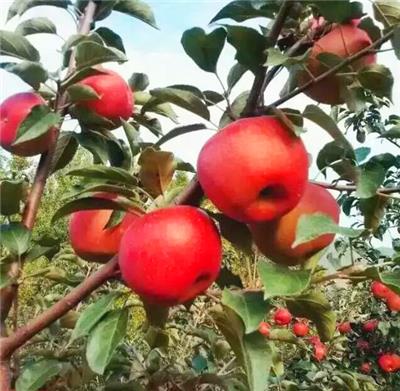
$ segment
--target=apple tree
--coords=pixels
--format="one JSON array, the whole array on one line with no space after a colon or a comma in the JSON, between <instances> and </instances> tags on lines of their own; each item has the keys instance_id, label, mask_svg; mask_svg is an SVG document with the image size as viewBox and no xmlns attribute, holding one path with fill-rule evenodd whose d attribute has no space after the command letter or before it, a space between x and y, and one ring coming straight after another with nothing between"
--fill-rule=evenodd
<instances>
[{"instance_id":1,"label":"apple tree","mask_svg":"<svg viewBox=\"0 0 400 391\"><path fill-rule=\"evenodd\" d=\"M400 123L398 95L393 90L400 53L400 2L389 0L377 0L370 4L347 0L330 1L246 0L228 2L209 22L208 30L196 26L183 32L180 45L197 67L215 79L215 91L184 83L154 87L146 73L133 73L127 82L114 68L128 60L122 36L102 23L115 11L131 17L130 21L158 28L152 8L141 0L14 0L8 11L8 21L24 17L14 30L0 30L1 68L26 82L26 90L6 98L0 105L0 144L2 148L1 185L0 385L3 391L68 390L396 390L400 385L400 203ZM57 34L57 23L44 16L26 19L25 12L46 5L60 8L76 22L77 32L63 40L58 72L49 72L30 36L41 33ZM164 148L168 141L208 129L215 131L200 151L195 167ZM331 138L321 149L305 139L306 126ZM231 68L225 72L218 63L222 52L228 48L234 52ZM187 111L196 122L180 122L177 112ZM394 67L385 62L387 52L396 60ZM239 88L245 79L251 81L243 92ZM297 104L291 105L295 97L305 98ZM271 99L277 89L280 97Z\"/></svg>"}]
</instances>

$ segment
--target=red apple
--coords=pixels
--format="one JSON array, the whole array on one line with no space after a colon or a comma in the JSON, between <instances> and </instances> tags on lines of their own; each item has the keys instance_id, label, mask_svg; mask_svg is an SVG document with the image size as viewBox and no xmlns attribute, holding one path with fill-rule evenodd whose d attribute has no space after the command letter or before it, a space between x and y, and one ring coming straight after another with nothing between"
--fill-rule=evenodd
<instances>
[{"instance_id":1,"label":"red apple","mask_svg":"<svg viewBox=\"0 0 400 391\"><path fill-rule=\"evenodd\" d=\"M185 302L195 297L206 290L216 279L220 269L222 252L220 236L215 225L209 217L199 209L188 206L175 206L154 211L135 221L125 233L120 244L119 262L123 280L132 290L150 302L165 305L172 305Z\"/></svg>"},{"instance_id":2,"label":"red apple","mask_svg":"<svg viewBox=\"0 0 400 391\"><path fill-rule=\"evenodd\" d=\"M390 289L385 285L382 283L378 281L373 281L371 284L370 288L373 295L377 298L383 299L387 298L390 293Z\"/></svg>"},{"instance_id":3,"label":"red apple","mask_svg":"<svg viewBox=\"0 0 400 391\"><path fill-rule=\"evenodd\" d=\"M291 321L292 320L292 316L290 312L287 309L283 308L279 308L275 311L274 316L274 320L276 324L284 326L284 325L288 325Z\"/></svg>"},{"instance_id":4,"label":"red apple","mask_svg":"<svg viewBox=\"0 0 400 391\"><path fill-rule=\"evenodd\" d=\"M90 87L99 95L99 98L79 102L79 106L85 107L98 115L106 118L119 124L120 118L127 120L132 116L134 103L133 100L133 93L126 81L118 74L110 70L101 69L103 73L89 76L78 83Z\"/></svg>"},{"instance_id":5,"label":"red apple","mask_svg":"<svg viewBox=\"0 0 400 391\"><path fill-rule=\"evenodd\" d=\"M296 231L299 219L304 215L316 213L321 213L329 215L337 224L339 220L340 210L336 201L327 189L308 182L303 196L297 206L284 216L278 219L258 224L251 224L250 227L254 241L260 251L271 260L277 263L287 265L294 265L303 263L314 254L330 244L334 240L334 235L330 234L321 235L320 237L292 248L296 235Z\"/></svg>"},{"instance_id":6,"label":"red apple","mask_svg":"<svg viewBox=\"0 0 400 391\"><path fill-rule=\"evenodd\" d=\"M378 327L379 321L375 319L372 319L363 324L363 331L368 332L372 332Z\"/></svg>"},{"instance_id":7,"label":"red apple","mask_svg":"<svg viewBox=\"0 0 400 391\"><path fill-rule=\"evenodd\" d=\"M396 312L400 311L400 295L397 294L391 291L391 292L387 298L386 300L386 304L389 310L395 312Z\"/></svg>"},{"instance_id":8,"label":"red apple","mask_svg":"<svg viewBox=\"0 0 400 391\"><path fill-rule=\"evenodd\" d=\"M310 73L316 77L327 71L331 66L322 64L316 57L322 53L330 53L344 59L358 52L373 43L367 32L355 26L357 22L341 25L337 25L328 33L315 42L310 55L307 65L309 73L305 71L299 75L299 85L301 86L310 80ZM326 78L320 82L315 84L306 90L305 94L318 102L333 105L341 104L345 102L341 92L341 81L338 75L334 75ZM351 63L351 69L355 72L368 65L376 63L376 55L372 52Z\"/></svg>"},{"instance_id":9,"label":"red apple","mask_svg":"<svg viewBox=\"0 0 400 391\"><path fill-rule=\"evenodd\" d=\"M362 339L358 339L356 345L358 349L365 351L370 349L370 347L369 342Z\"/></svg>"},{"instance_id":10,"label":"red apple","mask_svg":"<svg viewBox=\"0 0 400 391\"><path fill-rule=\"evenodd\" d=\"M394 372L400 369L399 360L399 356L392 354L389 353L381 355L378 359L378 364L382 371L389 373Z\"/></svg>"},{"instance_id":11,"label":"red apple","mask_svg":"<svg viewBox=\"0 0 400 391\"><path fill-rule=\"evenodd\" d=\"M299 201L304 191L307 179L308 165L308 157L301 139L297 137L279 121L272 117L263 116L259 117L241 119L231 123L208 140L200 152L197 164L198 176L201 185L207 197L225 214L234 219L244 222L258 222L272 219L280 216L292 209Z\"/></svg>"},{"instance_id":12,"label":"red apple","mask_svg":"<svg viewBox=\"0 0 400 391\"><path fill-rule=\"evenodd\" d=\"M309 329L308 325L302 322L296 322L293 326L293 331L295 335L299 337L303 337L307 335L309 333Z\"/></svg>"},{"instance_id":13,"label":"red apple","mask_svg":"<svg viewBox=\"0 0 400 391\"><path fill-rule=\"evenodd\" d=\"M264 336L269 337L270 333L271 326L267 323L265 322L261 322L259 326L258 331Z\"/></svg>"},{"instance_id":14,"label":"red apple","mask_svg":"<svg viewBox=\"0 0 400 391\"><path fill-rule=\"evenodd\" d=\"M347 334L351 332L352 330L352 328L350 322L341 322L337 327L338 331L342 334Z\"/></svg>"},{"instance_id":15,"label":"red apple","mask_svg":"<svg viewBox=\"0 0 400 391\"><path fill-rule=\"evenodd\" d=\"M71 245L77 255L88 261L104 263L113 257L118 252L121 239L123 234L131 224L143 214L137 210L133 210L125 215L122 221L117 225L110 228L105 228L114 210L106 209L98 209L96 210L84 210L72 213L69 224L69 237ZM116 197L115 195L103 193L99 193L94 196L97 198L112 199Z\"/></svg>"},{"instance_id":16,"label":"red apple","mask_svg":"<svg viewBox=\"0 0 400 391\"><path fill-rule=\"evenodd\" d=\"M31 92L27 92L25 93L20 93L10 96L0 105L0 144L3 148L16 155L23 156L32 156L46 152L54 136L54 131L50 130L46 133L35 139L27 141L15 146L12 145L16 138L18 131L20 125L30 113L33 107L46 104L43 98L38 94Z\"/></svg>"},{"instance_id":17,"label":"red apple","mask_svg":"<svg viewBox=\"0 0 400 391\"><path fill-rule=\"evenodd\" d=\"M371 363L367 362L365 362L361 364L360 369L361 372L366 374L370 373L371 369L372 368Z\"/></svg>"},{"instance_id":18,"label":"red apple","mask_svg":"<svg viewBox=\"0 0 400 391\"><path fill-rule=\"evenodd\" d=\"M314 351L313 356L316 361L320 362L326 358L327 354L327 348L325 344L321 342L319 343L314 344Z\"/></svg>"}]
</instances>

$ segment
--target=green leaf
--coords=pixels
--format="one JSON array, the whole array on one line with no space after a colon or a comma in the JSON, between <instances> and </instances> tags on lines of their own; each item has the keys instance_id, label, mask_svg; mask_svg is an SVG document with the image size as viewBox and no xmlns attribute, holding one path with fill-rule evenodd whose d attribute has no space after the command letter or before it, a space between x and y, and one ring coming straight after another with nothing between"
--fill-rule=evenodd
<instances>
[{"instance_id":1,"label":"green leaf","mask_svg":"<svg viewBox=\"0 0 400 391\"><path fill-rule=\"evenodd\" d=\"M137 185L137 180L129 172L123 169L115 167L109 167L97 165L93 165L88 167L69 171L68 175L100 180L107 181L114 183L128 185Z\"/></svg>"},{"instance_id":2,"label":"green leaf","mask_svg":"<svg viewBox=\"0 0 400 391\"><path fill-rule=\"evenodd\" d=\"M231 105L231 113L233 116L233 120L231 117L228 113L228 111L225 111L221 117L219 124L219 129L223 128L229 124L230 123L234 121L234 118L239 118L244 109L246 105L247 100L249 96L249 91L244 91L235 98Z\"/></svg>"},{"instance_id":3,"label":"green leaf","mask_svg":"<svg viewBox=\"0 0 400 391\"><path fill-rule=\"evenodd\" d=\"M43 386L51 379L59 374L63 368L64 364L56 360L52 359L45 359L32 363L28 364L23 370L16 382L16 391L35 391Z\"/></svg>"},{"instance_id":4,"label":"green leaf","mask_svg":"<svg viewBox=\"0 0 400 391\"><path fill-rule=\"evenodd\" d=\"M89 76L105 73L100 70L102 69L89 68L85 68L74 72L63 80L61 84L62 91L66 89L70 86L80 81Z\"/></svg>"},{"instance_id":5,"label":"green leaf","mask_svg":"<svg viewBox=\"0 0 400 391\"><path fill-rule=\"evenodd\" d=\"M293 270L282 266L260 261L258 264L258 272L264 287L264 297L268 298L276 296L294 296L298 295L308 288L311 280L311 270Z\"/></svg>"},{"instance_id":6,"label":"green leaf","mask_svg":"<svg viewBox=\"0 0 400 391\"><path fill-rule=\"evenodd\" d=\"M164 102L160 102L160 100L156 98L152 97L150 93L141 91L135 91L134 94L135 105L142 105L141 114L145 114L147 112L153 112L168 118L172 120L173 122L177 123L177 116L172 107L169 103Z\"/></svg>"},{"instance_id":7,"label":"green leaf","mask_svg":"<svg viewBox=\"0 0 400 391\"><path fill-rule=\"evenodd\" d=\"M0 64L0 68L1 68L20 77L22 80L31 86L36 90L39 90L40 84L45 82L48 78L48 74L46 70L42 66L42 65L36 62L27 61L23 61L19 63L5 62Z\"/></svg>"},{"instance_id":8,"label":"green leaf","mask_svg":"<svg viewBox=\"0 0 400 391\"><path fill-rule=\"evenodd\" d=\"M14 146L21 144L27 141L33 140L41 136L49 131L53 127L58 125L61 119L60 114L51 111L51 109L46 105L38 105L32 108L29 114L20 125L18 130L16 139L13 143Z\"/></svg>"},{"instance_id":9,"label":"green leaf","mask_svg":"<svg viewBox=\"0 0 400 391\"><path fill-rule=\"evenodd\" d=\"M319 336L323 342L331 340L334 335L336 327L336 315L334 311L332 311L331 307L325 296L320 291L313 291L292 299L287 299L286 303L289 310L293 316L309 319L315 323Z\"/></svg>"},{"instance_id":10,"label":"green leaf","mask_svg":"<svg viewBox=\"0 0 400 391\"><path fill-rule=\"evenodd\" d=\"M206 102L207 106L212 106L221 102L225 99L224 96L217 92L210 90L206 90L204 91L203 92L204 98Z\"/></svg>"},{"instance_id":11,"label":"green leaf","mask_svg":"<svg viewBox=\"0 0 400 391\"><path fill-rule=\"evenodd\" d=\"M364 224L365 228L370 229L374 231L378 228L382 219L383 219L385 210L389 200L388 198L381 195L375 195L374 197L361 199L359 201L359 207L361 212L364 217Z\"/></svg>"},{"instance_id":12,"label":"green leaf","mask_svg":"<svg viewBox=\"0 0 400 391\"><path fill-rule=\"evenodd\" d=\"M240 0L238 1L233 1L220 10L216 16L209 22L211 23L223 19L232 19L238 22L242 22L249 19L259 17L274 18L275 13L277 10L277 3L268 1L264 6L255 8L256 2L247 0Z\"/></svg>"},{"instance_id":13,"label":"green leaf","mask_svg":"<svg viewBox=\"0 0 400 391\"><path fill-rule=\"evenodd\" d=\"M130 87L134 92L139 91L144 91L149 85L149 79L147 75L143 73L133 73L128 82Z\"/></svg>"},{"instance_id":14,"label":"green leaf","mask_svg":"<svg viewBox=\"0 0 400 391\"><path fill-rule=\"evenodd\" d=\"M70 192L68 192L64 199L67 199L80 196L83 194L95 194L100 192L110 193L123 196L129 198L135 198L137 194L134 190L124 187L115 185L101 184L93 184L93 182L86 183L84 182L84 186Z\"/></svg>"},{"instance_id":15,"label":"green leaf","mask_svg":"<svg viewBox=\"0 0 400 391\"><path fill-rule=\"evenodd\" d=\"M194 27L184 32L182 36L181 42L184 49L188 56L204 71L215 73L219 57L224 46L226 35L225 29L221 28L217 28L207 35L204 30L198 27Z\"/></svg>"},{"instance_id":16,"label":"green leaf","mask_svg":"<svg viewBox=\"0 0 400 391\"><path fill-rule=\"evenodd\" d=\"M193 92L187 91L180 89L166 87L168 88L160 88L154 89L150 91L151 95L158 99L160 103L163 102L169 102L174 104L185 109L194 113L207 120L211 119L210 118L210 114L207 107Z\"/></svg>"},{"instance_id":17,"label":"green leaf","mask_svg":"<svg viewBox=\"0 0 400 391\"><path fill-rule=\"evenodd\" d=\"M125 50L122 39L120 36L110 29L106 27L98 27L94 32L96 33L100 36L107 46L110 46L115 48L125 54Z\"/></svg>"},{"instance_id":18,"label":"green leaf","mask_svg":"<svg viewBox=\"0 0 400 391\"><path fill-rule=\"evenodd\" d=\"M24 262L30 262L43 256L46 256L50 261L53 256L59 252L60 248L60 240L56 239L46 235L35 241L34 245L28 252L24 254Z\"/></svg>"},{"instance_id":19,"label":"green leaf","mask_svg":"<svg viewBox=\"0 0 400 391\"><path fill-rule=\"evenodd\" d=\"M199 123L197 124L187 125L185 126L177 127L171 130L166 134L159 139L154 145L156 146L160 146L166 142L169 141L174 138L187 133L196 131L206 129L206 125Z\"/></svg>"},{"instance_id":20,"label":"green leaf","mask_svg":"<svg viewBox=\"0 0 400 391\"><path fill-rule=\"evenodd\" d=\"M241 64L256 73L264 63L266 58L265 49L269 46L266 38L253 28L241 26L232 26L225 26L227 30L227 40L236 50L235 59Z\"/></svg>"},{"instance_id":21,"label":"green leaf","mask_svg":"<svg viewBox=\"0 0 400 391\"><path fill-rule=\"evenodd\" d=\"M370 154L371 150L371 148L367 147L360 147L354 150L356 161L359 163L363 162L368 156Z\"/></svg>"},{"instance_id":22,"label":"green leaf","mask_svg":"<svg viewBox=\"0 0 400 391\"><path fill-rule=\"evenodd\" d=\"M391 0L376 0L373 4L374 15L375 19L382 23L387 27L395 25L400 23L400 6L397 1Z\"/></svg>"},{"instance_id":23,"label":"green leaf","mask_svg":"<svg viewBox=\"0 0 400 391\"><path fill-rule=\"evenodd\" d=\"M380 137L385 138L397 139L400 138L400 124L394 126L387 131L381 134Z\"/></svg>"},{"instance_id":24,"label":"green leaf","mask_svg":"<svg viewBox=\"0 0 400 391\"><path fill-rule=\"evenodd\" d=\"M61 132L58 137L51 168L51 173L52 173L65 167L71 162L78 148L78 141L76 140L74 132Z\"/></svg>"},{"instance_id":25,"label":"green leaf","mask_svg":"<svg viewBox=\"0 0 400 391\"><path fill-rule=\"evenodd\" d=\"M159 137L162 133L162 126L160 121L156 118L152 118L146 115L138 114L134 115L134 119L137 123L138 124L145 127L149 130L157 137Z\"/></svg>"},{"instance_id":26,"label":"green leaf","mask_svg":"<svg viewBox=\"0 0 400 391\"><path fill-rule=\"evenodd\" d=\"M141 150L140 143L141 141L138 130L131 124L124 120L122 120L122 126L125 132L130 148L132 157L136 156L140 151Z\"/></svg>"},{"instance_id":27,"label":"green leaf","mask_svg":"<svg viewBox=\"0 0 400 391\"><path fill-rule=\"evenodd\" d=\"M252 254L252 244L253 242L251 234L246 224L241 223L224 215L220 213L215 213L207 211L207 212L213 219L217 221L220 229L221 235L227 240L235 247L240 250L248 254Z\"/></svg>"},{"instance_id":28,"label":"green leaf","mask_svg":"<svg viewBox=\"0 0 400 391\"><path fill-rule=\"evenodd\" d=\"M357 188L356 195L361 198L369 198L375 196L378 189L382 184L385 178L386 172L385 168L381 164L370 161L360 167L359 176L357 183Z\"/></svg>"},{"instance_id":29,"label":"green leaf","mask_svg":"<svg viewBox=\"0 0 400 391\"><path fill-rule=\"evenodd\" d=\"M40 57L39 53L35 47L23 36L19 34L10 31L0 30L0 55L10 56L18 58L23 60L34 61L39 61Z\"/></svg>"},{"instance_id":30,"label":"green leaf","mask_svg":"<svg viewBox=\"0 0 400 391\"><path fill-rule=\"evenodd\" d=\"M365 17L367 18L363 18L358 26L358 28L359 28L367 32L373 42L381 38L382 34L380 28L376 25L371 17Z\"/></svg>"},{"instance_id":31,"label":"green leaf","mask_svg":"<svg viewBox=\"0 0 400 391\"><path fill-rule=\"evenodd\" d=\"M228 307L223 307L223 309L215 308L211 310L212 316L219 330L224 336L234 352L239 363L245 371L249 388L252 391L264 391L268 381L269 372L271 371L273 353L271 345L258 331L245 335L244 332L244 324L236 313Z\"/></svg>"},{"instance_id":32,"label":"green leaf","mask_svg":"<svg viewBox=\"0 0 400 391\"><path fill-rule=\"evenodd\" d=\"M394 34L391 40L392 46L394 50L395 56L396 54L397 59L400 59L400 25L394 29Z\"/></svg>"},{"instance_id":33,"label":"green leaf","mask_svg":"<svg viewBox=\"0 0 400 391\"><path fill-rule=\"evenodd\" d=\"M90 368L96 373L102 375L110 361L116 349L125 336L127 330L128 316L128 309L124 309L116 310L108 313L103 319L101 319L90 333L87 344L86 351L86 359Z\"/></svg>"},{"instance_id":34,"label":"green leaf","mask_svg":"<svg viewBox=\"0 0 400 391\"><path fill-rule=\"evenodd\" d=\"M33 34L42 33L56 34L57 33L55 24L46 17L37 17L30 19L26 20L19 24L15 30L15 33L20 34L24 36Z\"/></svg>"},{"instance_id":35,"label":"green leaf","mask_svg":"<svg viewBox=\"0 0 400 391\"><path fill-rule=\"evenodd\" d=\"M394 79L390 69L383 65L379 64L372 64L374 65L369 65L361 69L357 74L357 78L363 87L369 90L374 94L380 97L387 97L390 101L392 98L392 91L394 83Z\"/></svg>"},{"instance_id":36,"label":"green leaf","mask_svg":"<svg viewBox=\"0 0 400 391\"><path fill-rule=\"evenodd\" d=\"M31 232L24 226L20 223L13 222L9 224L2 224L0 227L0 242L12 255L20 256L28 250L30 243L31 236Z\"/></svg>"},{"instance_id":37,"label":"green leaf","mask_svg":"<svg viewBox=\"0 0 400 391\"><path fill-rule=\"evenodd\" d=\"M223 266L220 271L220 272L216 281L216 283L220 288L221 289L228 288L232 286L236 287L243 288L243 285L240 277L232 272L232 271L225 266Z\"/></svg>"},{"instance_id":38,"label":"green leaf","mask_svg":"<svg viewBox=\"0 0 400 391\"><path fill-rule=\"evenodd\" d=\"M282 52L276 48L268 48L266 52L267 52L267 60L265 64L267 66L279 66L277 65L290 66L296 64L300 64L304 63L307 59L309 55L308 51L303 54L299 56L290 56Z\"/></svg>"},{"instance_id":39,"label":"green leaf","mask_svg":"<svg viewBox=\"0 0 400 391\"><path fill-rule=\"evenodd\" d=\"M324 0L312 0L308 2L316 6L319 10L322 16L330 22L340 23L356 18L362 17L362 12L361 15L355 4L350 2L349 0L330 0L328 3Z\"/></svg>"},{"instance_id":40,"label":"green leaf","mask_svg":"<svg viewBox=\"0 0 400 391\"><path fill-rule=\"evenodd\" d=\"M330 216L320 213L316 213L312 214L305 214L301 216L298 222L296 232L296 240L292 245L292 249L301 244L305 243L325 234L337 234L353 238L360 236L363 230L343 227L338 226L332 219Z\"/></svg>"},{"instance_id":41,"label":"green leaf","mask_svg":"<svg viewBox=\"0 0 400 391\"><path fill-rule=\"evenodd\" d=\"M73 102L88 101L96 99L99 99L100 97L94 89L89 86L81 84L74 84L67 88L67 92L69 96L70 101Z\"/></svg>"},{"instance_id":42,"label":"green leaf","mask_svg":"<svg viewBox=\"0 0 400 391\"><path fill-rule=\"evenodd\" d=\"M14 0L14 1L9 10L9 15L8 13L7 21L16 15L20 16L30 9L37 6L53 6L66 9L72 2L69 0Z\"/></svg>"},{"instance_id":43,"label":"green leaf","mask_svg":"<svg viewBox=\"0 0 400 391\"><path fill-rule=\"evenodd\" d=\"M232 309L238 315L239 315L245 327L245 334L251 333L257 330L261 321L265 318L269 305L264 299L262 292L236 292L224 289L222 296L222 304Z\"/></svg>"},{"instance_id":44,"label":"green leaf","mask_svg":"<svg viewBox=\"0 0 400 391\"><path fill-rule=\"evenodd\" d=\"M142 21L157 29L158 28L156 23L155 18L150 6L140 0L119 0L115 6L114 5L114 10L129 15Z\"/></svg>"},{"instance_id":45,"label":"green leaf","mask_svg":"<svg viewBox=\"0 0 400 391\"><path fill-rule=\"evenodd\" d=\"M231 68L228 74L227 79L228 92L230 93L233 88L241 78L247 71L248 69L244 66L241 64L237 62Z\"/></svg>"},{"instance_id":46,"label":"green leaf","mask_svg":"<svg viewBox=\"0 0 400 391\"><path fill-rule=\"evenodd\" d=\"M104 316L107 313L112 310L114 303L116 299L120 294L117 292L112 292L108 294L103 296L95 302L91 304L81 313L73 331L71 336L70 342L82 337L88 335L89 333Z\"/></svg>"},{"instance_id":47,"label":"green leaf","mask_svg":"<svg viewBox=\"0 0 400 391\"><path fill-rule=\"evenodd\" d=\"M0 213L3 215L12 215L20 212L20 203L24 195L24 180L2 180L0 183Z\"/></svg>"},{"instance_id":48,"label":"green leaf","mask_svg":"<svg viewBox=\"0 0 400 391\"><path fill-rule=\"evenodd\" d=\"M114 48L110 47L106 47L94 42L89 41L85 41L79 43L76 47L75 53L76 65L77 69L80 69L89 67L107 62L116 62L120 63L128 61L124 53Z\"/></svg>"},{"instance_id":49,"label":"green leaf","mask_svg":"<svg viewBox=\"0 0 400 391\"><path fill-rule=\"evenodd\" d=\"M112 200L108 199L94 197L85 197L76 199L66 203L56 211L52 218L52 223L61 218L74 212L82 210L96 210L100 209L123 210L130 210L129 206L124 202L117 199Z\"/></svg>"},{"instance_id":50,"label":"green leaf","mask_svg":"<svg viewBox=\"0 0 400 391\"><path fill-rule=\"evenodd\" d=\"M344 148L349 151L353 151L353 147L347 139L343 134L332 117L325 113L322 109L315 105L307 105L302 115L306 118L315 123L325 130L336 142Z\"/></svg>"}]
</instances>

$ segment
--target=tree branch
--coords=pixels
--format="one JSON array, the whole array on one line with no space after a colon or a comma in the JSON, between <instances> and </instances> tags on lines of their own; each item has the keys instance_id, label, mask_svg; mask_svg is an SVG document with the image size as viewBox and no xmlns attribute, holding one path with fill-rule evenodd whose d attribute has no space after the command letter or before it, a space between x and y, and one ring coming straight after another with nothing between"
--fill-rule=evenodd
<instances>
[{"instance_id":1,"label":"tree branch","mask_svg":"<svg viewBox=\"0 0 400 391\"><path fill-rule=\"evenodd\" d=\"M255 76L248 100L247 100L245 109L243 111L241 116L246 117L252 115L256 109L262 92L263 86L265 82L267 71L267 67L261 66L259 70ZM284 0L280 8L276 17L273 25L267 37L268 44L272 47L274 47L279 36L288 13L292 5L291 1Z\"/></svg>"},{"instance_id":2,"label":"tree branch","mask_svg":"<svg viewBox=\"0 0 400 391\"><path fill-rule=\"evenodd\" d=\"M360 51L347 58L327 71L325 72L301 86L295 89L286 95L267 106L267 108L274 106L276 107L303 92L312 86L330 76L336 73L345 66L350 64L368 53L372 50L386 42L393 37L395 30L396 29L392 29L381 37L381 38L375 41Z\"/></svg>"},{"instance_id":3,"label":"tree branch","mask_svg":"<svg viewBox=\"0 0 400 391\"><path fill-rule=\"evenodd\" d=\"M312 183L325 188L328 189L339 191L343 191L352 192L357 190L357 187L354 185L339 185L321 182L315 181L309 181ZM378 194L390 194L400 192L400 187L393 187L385 188L381 187L383 188L378 188L377 193Z\"/></svg>"}]
</instances>

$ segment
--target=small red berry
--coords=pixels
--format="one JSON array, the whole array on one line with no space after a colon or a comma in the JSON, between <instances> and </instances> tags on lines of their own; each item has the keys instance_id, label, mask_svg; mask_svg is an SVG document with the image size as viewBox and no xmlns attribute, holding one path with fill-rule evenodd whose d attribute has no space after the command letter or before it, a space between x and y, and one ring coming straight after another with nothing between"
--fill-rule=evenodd
<instances>
[{"instance_id":1,"label":"small red berry","mask_svg":"<svg viewBox=\"0 0 400 391\"><path fill-rule=\"evenodd\" d=\"M337 327L338 331L342 334L347 334L351 332L352 330L352 328L350 322L341 322Z\"/></svg>"},{"instance_id":2,"label":"small red berry","mask_svg":"<svg viewBox=\"0 0 400 391\"><path fill-rule=\"evenodd\" d=\"M367 362L365 362L361 364L360 369L361 372L367 374L371 371L371 363Z\"/></svg>"},{"instance_id":3,"label":"small red berry","mask_svg":"<svg viewBox=\"0 0 400 391\"><path fill-rule=\"evenodd\" d=\"M309 329L308 325L302 322L296 322L293 326L293 332L296 336L300 337L304 337L305 336L309 333Z\"/></svg>"},{"instance_id":4,"label":"small red berry","mask_svg":"<svg viewBox=\"0 0 400 391\"><path fill-rule=\"evenodd\" d=\"M270 333L271 326L269 324L265 322L261 322L259 325L258 330L260 333L261 334L266 337L269 337Z\"/></svg>"},{"instance_id":5,"label":"small red berry","mask_svg":"<svg viewBox=\"0 0 400 391\"><path fill-rule=\"evenodd\" d=\"M372 332L378 327L379 321L375 319L372 319L363 324L363 331L368 332Z\"/></svg>"},{"instance_id":6,"label":"small red berry","mask_svg":"<svg viewBox=\"0 0 400 391\"><path fill-rule=\"evenodd\" d=\"M286 309L282 308L280 308L276 310L274 314L274 320L276 324L281 325L287 325L291 322L292 318L292 316L290 312Z\"/></svg>"},{"instance_id":7,"label":"small red berry","mask_svg":"<svg viewBox=\"0 0 400 391\"><path fill-rule=\"evenodd\" d=\"M390 289L385 285L378 281L373 281L371 284L370 288L373 295L377 298L383 299L387 298L390 292Z\"/></svg>"},{"instance_id":8,"label":"small red berry","mask_svg":"<svg viewBox=\"0 0 400 391\"><path fill-rule=\"evenodd\" d=\"M319 336L313 336L309 338L309 342L314 345L322 344L321 340L320 340Z\"/></svg>"}]
</instances>

